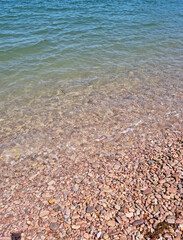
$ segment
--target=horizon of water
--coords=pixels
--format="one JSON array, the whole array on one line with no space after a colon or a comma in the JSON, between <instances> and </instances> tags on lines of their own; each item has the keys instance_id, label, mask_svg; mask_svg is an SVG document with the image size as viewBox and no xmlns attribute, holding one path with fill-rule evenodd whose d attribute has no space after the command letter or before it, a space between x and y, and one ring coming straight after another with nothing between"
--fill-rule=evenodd
<instances>
[{"instance_id":1,"label":"horizon of water","mask_svg":"<svg viewBox=\"0 0 183 240\"><path fill-rule=\"evenodd\" d=\"M36 130L43 134L46 130L41 130L41 126L47 129L51 126L50 121L58 120L58 125L62 120L54 116L59 113L63 120L68 111L73 112L73 122L76 122L78 112L83 112L83 116L80 116L80 121L84 121L83 117L89 109L95 112L100 111L107 106L111 111L119 113L122 106L125 118L119 131L124 132L134 124L152 118L153 114L158 116L162 113L176 112L180 113L182 101L183 57L183 1L179 0L121 0L105 1L101 0L89 1L75 0L67 1L51 0L19 1L1 0L0 5L0 121L1 126L0 147L21 137L25 140L27 133ZM48 121L49 112L54 112L53 116ZM140 114L133 113L138 110ZM163 110L160 106L164 106Z\"/></svg>"}]
</instances>

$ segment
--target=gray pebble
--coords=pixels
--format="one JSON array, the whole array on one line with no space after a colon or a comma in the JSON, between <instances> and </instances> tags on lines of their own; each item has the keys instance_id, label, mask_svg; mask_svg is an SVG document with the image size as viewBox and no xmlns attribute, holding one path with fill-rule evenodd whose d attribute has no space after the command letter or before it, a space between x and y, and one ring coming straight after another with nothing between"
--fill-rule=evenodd
<instances>
[{"instance_id":1,"label":"gray pebble","mask_svg":"<svg viewBox=\"0 0 183 240\"><path fill-rule=\"evenodd\" d=\"M182 184L178 184L178 188L181 189L182 188Z\"/></svg>"},{"instance_id":2,"label":"gray pebble","mask_svg":"<svg viewBox=\"0 0 183 240\"><path fill-rule=\"evenodd\" d=\"M59 226L60 225L56 222L52 222L52 224L51 222L49 226L50 230L54 231L58 230Z\"/></svg>"},{"instance_id":3,"label":"gray pebble","mask_svg":"<svg viewBox=\"0 0 183 240\"><path fill-rule=\"evenodd\" d=\"M89 213L94 212L95 211L95 207L93 206L89 206L88 208L87 206L86 212Z\"/></svg>"}]
</instances>

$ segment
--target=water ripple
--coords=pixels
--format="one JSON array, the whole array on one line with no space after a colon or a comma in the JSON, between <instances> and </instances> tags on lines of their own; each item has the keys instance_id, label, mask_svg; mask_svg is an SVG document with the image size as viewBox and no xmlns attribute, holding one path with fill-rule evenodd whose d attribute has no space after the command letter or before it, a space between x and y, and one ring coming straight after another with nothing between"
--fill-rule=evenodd
<instances>
[{"instance_id":1,"label":"water ripple","mask_svg":"<svg viewBox=\"0 0 183 240\"><path fill-rule=\"evenodd\" d=\"M182 68L183 44L183 34L182 30L183 22L183 13L182 15L183 3L181 0L166 0L157 1L139 0L107 1L97 0L93 1L69 0L60 1L56 0L17 1L5 0L1 0L0 5L1 12L0 25L1 30L0 37L0 92L4 99L8 93L13 96L19 96L28 87L36 88L39 84L39 80L52 83L52 88L55 89L58 84L65 86L66 81L73 83L79 81L86 84L89 79L98 79L102 76L108 76L105 81L109 81L112 76L119 76L124 71L131 71L132 68L136 69L140 66L146 66L146 71L151 71L159 65L172 68L172 71ZM40 91L45 91L41 86Z\"/></svg>"}]
</instances>

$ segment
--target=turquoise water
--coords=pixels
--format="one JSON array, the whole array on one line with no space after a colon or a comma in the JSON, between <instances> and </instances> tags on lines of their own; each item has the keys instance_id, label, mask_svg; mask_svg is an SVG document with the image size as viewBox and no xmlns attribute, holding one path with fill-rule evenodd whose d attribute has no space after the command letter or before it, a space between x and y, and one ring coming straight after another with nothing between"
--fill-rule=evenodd
<instances>
[{"instance_id":1,"label":"turquoise water","mask_svg":"<svg viewBox=\"0 0 183 240\"><path fill-rule=\"evenodd\" d=\"M152 72L157 66L161 65L164 69L176 70L182 68L183 52L183 0L162 0L158 1L154 0L149 1L145 0L97 1L60 1L56 0L13 1L1 0L0 5L0 83L1 103L7 103L8 99L19 98L28 94L33 95L36 91L39 95L48 88L53 91L57 88L62 88L66 89L74 85L79 86L91 82L104 81L108 81L116 76L122 76L127 72L136 69L145 69Z\"/></svg>"},{"instance_id":2,"label":"turquoise water","mask_svg":"<svg viewBox=\"0 0 183 240\"><path fill-rule=\"evenodd\" d=\"M51 132L46 136L54 135L59 128L64 128L60 125L70 122L76 123L79 111L83 113L80 117L80 122L86 120L88 116L91 116L90 122L94 113L100 111L101 116L105 116L105 110L110 109L120 115L122 110L124 115L121 120L120 132L125 132L140 122L145 122L154 117L163 119L168 114L174 113L179 114L182 106L183 52L183 0L115 0L111 1L94 0L90 1L72 0L42 0L22 1L0 0L0 7L0 133L1 147L13 142L18 139L32 138L32 132L35 132L36 139L40 137L44 140L47 129ZM101 123L100 130L107 131L103 127L106 122ZM86 114L89 110L94 112L90 114ZM95 119L93 126L99 121ZM96 139L100 138L97 134ZM82 134L87 136L86 132ZM72 116L68 115L72 112Z\"/></svg>"}]
</instances>

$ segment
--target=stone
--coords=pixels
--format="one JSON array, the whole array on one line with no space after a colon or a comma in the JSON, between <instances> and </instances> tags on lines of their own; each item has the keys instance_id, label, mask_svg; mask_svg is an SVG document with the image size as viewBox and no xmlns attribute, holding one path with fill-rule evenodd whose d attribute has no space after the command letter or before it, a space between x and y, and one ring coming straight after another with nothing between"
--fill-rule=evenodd
<instances>
[{"instance_id":1,"label":"stone","mask_svg":"<svg viewBox=\"0 0 183 240\"><path fill-rule=\"evenodd\" d=\"M170 184L166 182L164 185L164 186L168 188L169 186L170 188Z\"/></svg>"},{"instance_id":2,"label":"stone","mask_svg":"<svg viewBox=\"0 0 183 240\"><path fill-rule=\"evenodd\" d=\"M108 239L109 237L109 236L106 232L103 237L104 239Z\"/></svg>"},{"instance_id":3,"label":"stone","mask_svg":"<svg viewBox=\"0 0 183 240\"><path fill-rule=\"evenodd\" d=\"M50 230L54 231L57 231L59 228L59 224L56 222L52 222L52 224L51 222L49 226Z\"/></svg>"},{"instance_id":4,"label":"stone","mask_svg":"<svg viewBox=\"0 0 183 240\"><path fill-rule=\"evenodd\" d=\"M55 211L57 211L61 210L61 207L57 204L55 204L53 207L54 212Z\"/></svg>"},{"instance_id":5,"label":"stone","mask_svg":"<svg viewBox=\"0 0 183 240\"><path fill-rule=\"evenodd\" d=\"M116 204L115 207L116 210L120 210L120 206Z\"/></svg>"},{"instance_id":6,"label":"stone","mask_svg":"<svg viewBox=\"0 0 183 240\"><path fill-rule=\"evenodd\" d=\"M98 232L97 234L97 238L100 238L102 234L102 232Z\"/></svg>"},{"instance_id":7,"label":"stone","mask_svg":"<svg viewBox=\"0 0 183 240\"><path fill-rule=\"evenodd\" d=\"M114 167L115 170L119 170L120 166L121 168L120 164L115 164Z\"/></svg>"},{"instance_id":8,"label":"stone","mask_svg":"<svg viewBox=\"0 0 183 240\"><path fill-rule=\"evenodd\" d=\"M64 215L65 222L66 220L67 222L70 218L70 215Z\"/></svg>"},{"instance_id":9,"label":"stone","mask_svg":"<svg viewBox=\"0 0 183 240\"><path fill-rule=\"evenodd\" d=\"M11 240L11 238L9 237L0 237L0 240Z\"/></svg>"},{"instance_id":10,"label":"stone","mask_svg":"<svg viewBox=\"0 0 183 240\"><path fill-rule=\"evenodd\" d=\"M129 218L133 217L133 212L127 212L126 215L127 218Z\"/></svg>"},{"instance_id":11,"label":"stone","mask_svg":"<svg viewBox=\"0 0 183 240\"><path fill-rule=\"evenodd\" d=\"M73 186L73 191L75 192L79 190L79 188L78 184L75 184L74 188Z\"/></svg>"},{"instance_id":12,"label":"stone","mask_svg":"<svg viewBox=\"0 0 183 240\"><path fill-rule=\"evenodd\" d=\"M56 181L52 180L48 183L49 187L50 185L54 185L56 183L54 182Z\"/></svg>"},{"instance_id":13,"label":"stone","mask_svg":"<svg viewBox=\"0 0 183 240\"><path fill-rule=\"evenodd\" d=\"M49 215L49 211L47 210L41 210L40 215L41 218L45 217Z\"/></svg>"},{"instance_id":14,"label":"stone","mask_svg":"<svg viewBox=\"0 0 183 240\"><path fill-rule=\"evenodd\" d=\"M88 233L84 233L83 237L88 240L90 237Z\"/></svg>"},{"instance_id":15,"label":"stone","mask_svg":"<svg viewBox=\"0 0 183 240\"><path fill-rule=\"evenodd\" d=\"M171 177L175 178L176 181L180 180L179 179L179 174L177 173L175 173L171 175L173 176Z\"/></svg>"},{"instance_id":16,"label":"stone","mask_svg":"<svg viewBox=\"0 0 183 240\"><path fill-rule=\"evenodd\" d=\"M170 224L174 224L175 222L175 217L171 215L167 216L167 217L166 221Z\"/></svg>"},{"instance_id":17,"label":"stone","mask_svg":"<svg viewBox=\"0 0 183 240\"><path fill-rule=\"evenodd\" d=\"M122 232L120 231L111 231L113 232L109 232L109 236L112 237L113 236L117 236Z\"/></svg>"},{"instance_id":18,"label":"stone","mask_svg":"<svg viewBox=\"0 0 183 240\"><path fill-rule=\"evenodd\" d=\"M183 224L183 218L179 218L177 219L176 220L176 224Z\"/></svg>"},{"instance_id":19,"label":"stone","mask_svg":"<svg viewBox=\"0 0 183 240\"><path fill-rule=\"evenodd\" d=\"M50 199L49 202L49 204L54 204L56 201L56 199Z\"/></svg>"},{"instance_id":20,"label":"stone","mask_svg":"<svg viewBox=\"0 0 183 240\"><path fill-rule=\"evenodd\" d=\"M110 186L105 186L107 187L104 187L103 191L107 193L112 193L114 191L108 187Z\"/></svg>"},{"instance_id":21,"label":"stone","mask_svg":"<svg viewBox=\"0 0 183 240\"><path fill-rule=\"evenodd\" d=\"M161 184L163 184L167 181L164 179L160 179L159 182Z\"/></svg>"},{"instance_id":22,"label":"stone","mask_svg":"<svg viewBox=\"0 0 183 240\"><path fill-rule=\"evenodd\" d=\"M158 212L160 207L157 205L154 206L154 211L157 212Z\"/></svg>"},{"instance_id":23,"label":"stone","mask_svg":"<svg viewBox=\"0 0 183 240\"><path fill-rule=\"evenodd\" d=\"M42 194L42 197L45 198L51 198L52 196L50 193L46 192Z\"/></svg>"},{"instance_id":24,"label":"stone","mask_svg":"<svg viewBox=\"0 0 183 240\"><path fill-rule=\"evenodd\" d=\"M164 238L169 239L171 239L171 235L167 233L165 233Z\"/></svg>"},{"instance_id":25,"label":"stone","mask_svg":"<svg viewBox=\"0 0 183 240\"><path fill-rule=\"evenodd\" d=\"M106 221L107 220L110 220L111 216L111 214L110 213L106 213L104 217Z\"/></svg>"},{"instance_id":26,"label":"stone","mask_svg":"<svg viewBox=\"0 0 183 240\"><path fill-rule=\"evenodd\" d=\"M72 229L77 230L80 228L80 225L72 225Z\"/></svg>"},{"instance_id":27,"label":"stone","mask_svg":"<svg viewBox=\"0 0 183 240\"><path fill-rule=\"evenodd\" d=\"M181 189L182 188L182 184L178 184L178 188Z\"/></svg>"},{"instance_id":28,"label":"stone","mask_svg":"<svg viewBox=\"0 0 183 240\"><path fill-rule=\"evenodd\" d=\"M174 193L174 195L177 191L177 189L172 187L168 187L167 190L169 193Z\"/></svg>"},{"instance_id":29,"label":"stone","mask_svg":"<svg viewBox=\"0 0 183 240\"><path fill-rule=\"evenodd\" d=\"M70 216L71 210L68 208L66 208L65 211L66 215Z\"/></svg>"},{"instance_id":30,"label":"stone","mask_svg":"<svg viewBox=\"0 0 183 240\"><path fill-rule=\"evenodd\" d=\"M151 188L147 188L147 189L143 191L143 194L147 195L151 193L152 191L152 189Z\"/></svg>"},{"instance_id":31,"label":"stone","mask_svg":"<svg viewBox=\"0 0 183 240\"><path fill-rule=\"evenodd\" d=\"M12 233L11 235L11 239L14 240L21 240L21 233Z\"/></svg>"},{"instance_id":32,"label":"stone","mask_svg":"<svg viewBox=\"0 0 183 240\"><path fill-rule=\"evenodd\" d=\"M122 223L122 221L120 217L119 216L114 219L120 224Z\"/></svg>"},{"instance_id":33,"label":"stone","mask_svg":"<svg viewBox=\"0 0 183 240\"><path fill-rule=\"evenodd\" d=\"M108 222L107 220L107 225L110 227L114 227L116 224L115 220L109 220Z\"/></svg>"},{"instance_id":34,"label":"stone","mask_svg":"<svg viewBox=\"0 0 183 240\"><path fill-rule=\"evenodd\" d=\"M144 220L142 219L138 219L140 220L136 220L131 224L134 226L138 226L144 224Z\"/></svg>"},{"instance_id":35,"label":"stone","mask_svg":"<svg viewBox=\"0 0 183 240\"><path fill-rule=\"evenodd\" d=\"M93 206L88 206L86 210L87 213L91 213L95 211L95 207Z\"/></svg>"},{"instance_id":36,"label":"stone","mask_svg":"<svg viewBox=\"0 0 183 240\"><path fill-rule=\"evenodd\" d=\"M55 191L55 187L51 185L49 186L48 186L47 190L50 191Z\"/></svg>"},{"instance_id":37,"label":"stone","mask_svg":"<svg viewBox=\"0 0 183 240\"><path fill-rule=\"evenodd\" d=\"M125 236L124 234L120 236L120 240L127 240L126 234Z\"/></svg>"},{"instance_id":38,"label":"stone","mask_svg":"<svg viewBox=\"0 0 183 240\"><path fill-rule=\"evenodd\" d=\"M183 230L183 224L180 224L179 227L182 232Z\"/></svg>"}]
</instances>

